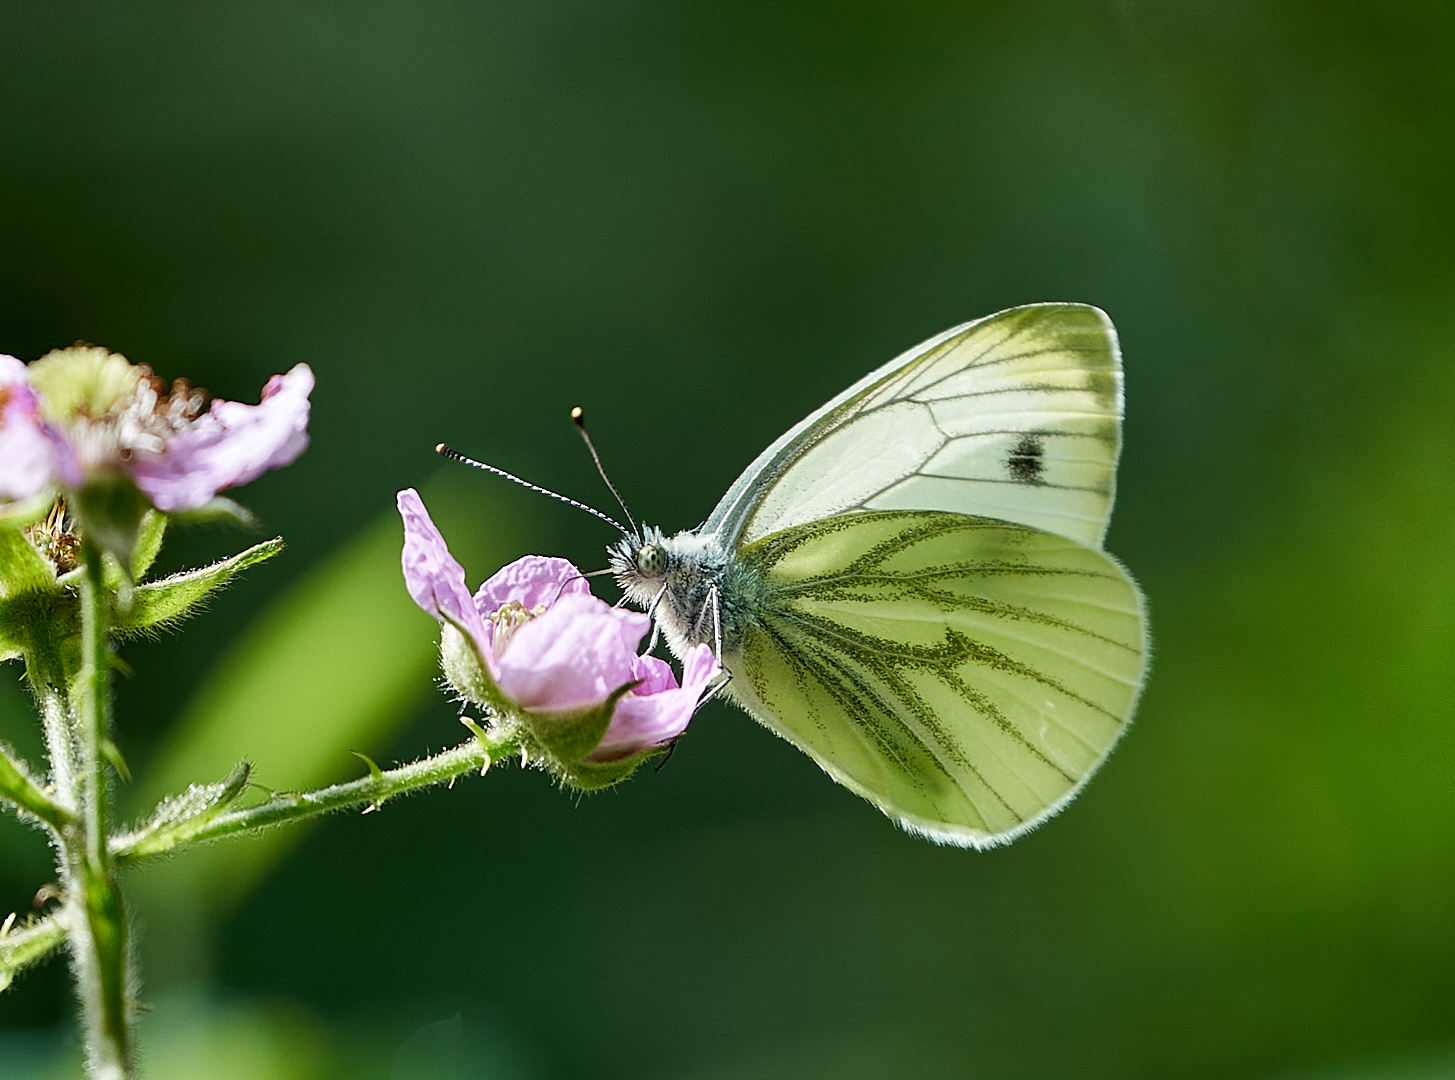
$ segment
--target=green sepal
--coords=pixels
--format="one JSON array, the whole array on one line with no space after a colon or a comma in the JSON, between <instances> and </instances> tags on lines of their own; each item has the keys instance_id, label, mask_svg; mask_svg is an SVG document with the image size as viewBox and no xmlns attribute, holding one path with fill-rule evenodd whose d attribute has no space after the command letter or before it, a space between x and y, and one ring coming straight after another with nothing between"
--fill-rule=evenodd
<instances>
[{"instance_id":1,"label":"green sepal","mask_svg":"<svg viewBox=\"0 0 1455 1080\"><path fill-rule=\"evenodd\" d=\"M0 661L22 657L30 645L33 629L43 624L37 621L53 617L58 600L62 606L76 607L73 596L67 606L65 590L58 588L54 567L20 529L0 527ZM77 608L68 622L78 624L79 612Z\"/></svg>"},{"instance_id":2,"label":"green sepal","mask_svg":"<svg viewBox=\"0 0 1455 1080\"><path fill-rule=\"evenodd\" d=\"M172 513L173 519L184 524L206 524L220 521L239 525L245 528L258 528L257 518L246 508L230 498L216 496L200 507L190 510Z\"/></svg>"},{"instance_id":3,"label":"green sepal","mask_svg":"<svg viewBox=\"0 0 1455 1080\"><path fill-rule=\"evenodd\" d=\"M44 519L54 503L55 493L53 489L48 488L27 499L0 503L0 526L22 528L36 523Z\"/></svg>"},{"instance_id":4,"label":"green sepal","mask_svg":"<svg viewBox=\"0 0 1455 1080\"><path fill-rule=\"evenodd\" d=\"M568 786L583 792L591 792L605 789L626 780L646 761L665 752L665 747L658 746L627 757L605 762L583 760L570 767L567 771L558 774Z\"/></svg>"},{"instance_id":5,"label":"green sepal","mask_svg":"<svg viewBox=\"0 0 1455 1080\"><path fill-rule=\"evenodd\" d=\"M619 700L638 684L634 682L619 687L603 702L592 708L569 712L545 712L519 710L517 714L529 757L543 766L567 786L579 791L595 791L611 786L627 778L648 754L635 755L631 758L608 762L593 762L586 759L598 747L610 724Z\"/></svg>"},{"instance_id":6,"label":"green sepal","mask_svg":"<svg viewBox=\"0 0 1455 1080\"><path fill-rule=\"evenodd\" d=\"M251 764L243 760L223 781L205 785L193 784L184 793L164 799L156 808L147 822L130 832L110 839L110 846L113 852L124 848L130 857L141 858L171 850L189 839L230 806L247 786L251 773Z\"/></svg>"},{"instance_id":7,"label":"green sepal","mask_svg":"<svg viewBox=\"0 0 1455 1080\"><path fill-rule=\"evenodd\" d=\"M56 581L54 567L19 528L0 528L0 597L6 598L28 591L54 588Z\"/></svg>"},{"instance_id":8,"label":"green sepal","mask_svg":"<svg viewBox=\"0 0 1455 1080\"><path fill-rule=\"evenodd\" d=\"M142 581L161 549L169 520L167 515L152 508L143 517L132 556L131 569L131 579L136 582Z\"/></svg>"},{"instance_id":9,"label":"green sepal","mask_svg":"<svg viewBox=\"0 0 1455 1080\"><path fill-rule=\"evenodd\" d=\"M500 714L512 712L514 707L496 685L472 637L447 615L441 614L444 621L441 636L441 666L447 680L455 691L464 699L484 709Z\"/></svg>"},{"instance_id":10,"label":"green sepal","mask_svg":"<svg viewBox=\"0 0 1455 1080\"><path fill-rule=\"evenodd\" d=\"M285 547L280 537L256 545L237 555L204 568L185 572L135 587L131 594L129 607L123 608L118 604L112 614L112 630L119 636L126 637L169 628L193 613L216 592L244 570L277 555Z\"/></svg>"},{"instance_id":11,"label":"green sepal","mask_svg":"<svg viewBox=\"0 0 1455 1080\"><path fill-rule=\"evenodd\" d=\"M85 486L70 497L74 514L86 539L116 559L120 566L129 568L142 531L143 519L151 507L148 499L125 472L118 469L95 469L89 474Z\"/></svg>"},{"instance_id":12,"label":"green sepal","mask_svg":"<svg viewBox=\"0 0 1455 1080\"><path fill-rule=\"evenodd\" d=\"M636 683L631 683L617 689L603 702L589 709L555 712L520 710L519 714L524 729L538 749L557 762L571 764L582 761L599 745L609 726L617 703Z\"/></svg>"},{"instance_id":13,"label":"green sepal","mask_svg":"<svg viewBox=\"0 0 1455 1080\"><path fill-rule=\"evenodd\" d=\"M168 522L167 516L154 509L149 509L142 518L133 550L129 575L123 573L122 563L113 555L107 552L103 557L103 585L109 591L122 594L129 602L132 583L141 581L154 561L161 548Z\"/></svg>"}]
</instances>

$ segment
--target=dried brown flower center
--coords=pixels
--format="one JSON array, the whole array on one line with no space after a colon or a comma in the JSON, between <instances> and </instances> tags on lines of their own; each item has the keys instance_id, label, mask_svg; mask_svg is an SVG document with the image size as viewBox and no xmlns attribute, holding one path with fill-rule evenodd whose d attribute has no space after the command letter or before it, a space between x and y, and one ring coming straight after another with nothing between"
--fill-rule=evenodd
<instances>
[{"instance_id":1,"label":"dried brown flower center","mask_svg":"<svg viewBox=\"0 0 1455 1080\"><path fill-rule=\"evenodd\" d=\"M54 566L58 575L68 573L79 565L81 540L79 533L68 519L65 498L57 498L46 518L25 530L27 538Z\"/></svg>"}]
</instances>

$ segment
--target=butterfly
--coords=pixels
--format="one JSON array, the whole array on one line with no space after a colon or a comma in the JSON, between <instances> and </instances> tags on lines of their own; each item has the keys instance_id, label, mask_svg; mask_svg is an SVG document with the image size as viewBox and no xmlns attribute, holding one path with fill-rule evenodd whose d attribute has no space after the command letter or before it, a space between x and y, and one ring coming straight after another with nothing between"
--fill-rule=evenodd
<instances>
[{"instance_id":1,"label":"butterfly","mask_svg":"<svg viewBox=\"0 0 1455 1080\"><path fill-rule=\"evenodd\" d=\"M905 829L940 842L979 849L1009 842L1066 806L1100 765L1131 720L1148 665L1145 599L1127 571L1102 546L1114 499L1124 397L1120 355L1113 323L1095 306L1055 303L1017 307L944 331L871 373L773 442L737 479L702 526L669 536L656 527L634 528L609 550L610 568L629 601L648 610L675 655L703 642L713 646L727 675L723 693Z\"/></svg>"}]
</instances>

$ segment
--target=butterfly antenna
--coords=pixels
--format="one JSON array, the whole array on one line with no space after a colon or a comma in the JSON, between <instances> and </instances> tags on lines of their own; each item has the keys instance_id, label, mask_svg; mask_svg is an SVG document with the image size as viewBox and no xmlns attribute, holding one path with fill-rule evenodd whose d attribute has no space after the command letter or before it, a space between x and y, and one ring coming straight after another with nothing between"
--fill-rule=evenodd
<instances>
[{"instance_id":1,"label":"butterfly antenna","mask_svg":"<svg viewBox=\"0 0 1455 1080\"><path fill-rule=\"evenodd\" d=\"M640 531L634 519L618 491L607 475L599 455L585 426L583 409L578 406L571 410L571 418L578 430L603 480L620 506L632 527L632 536L640 536Z\"/></svg>"},{"instance_id":2,"label":"butterfly antenna","mask_svg":"<svg viewBox=\"0 0 1455 1080\"><path fill-rule=\"evenodd\" d=\"M441 442L436 447L436 452L445 457L494 474L520 485L534 492L539 493L584 511L609 524L624 534L628 531L616 520L588 505L527 481L506 471L471 458Z\"/></svg>"}]
</instances>

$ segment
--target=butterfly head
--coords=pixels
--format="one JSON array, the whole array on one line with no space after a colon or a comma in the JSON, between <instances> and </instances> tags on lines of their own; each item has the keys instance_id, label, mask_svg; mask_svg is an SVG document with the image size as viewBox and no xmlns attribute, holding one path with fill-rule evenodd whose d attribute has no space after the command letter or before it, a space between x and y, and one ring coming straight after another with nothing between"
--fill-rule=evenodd
<instances>
[{"instance_id":1,"label":"butterfly head","mask_svg":"<svg viewBox=\"0 0 1455 1080\"><path fill-rule=\"evenodd\" d=\"M669 546L658 528L647 526L638 533L627 533L615 544L608 549L608 561L618 584L633 602L650 602L661 589L671 568Z\"/></svg>"}]
</instances>

